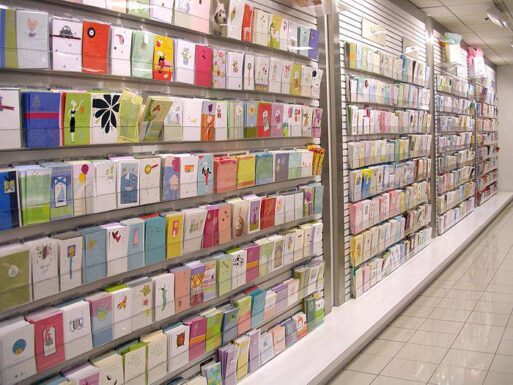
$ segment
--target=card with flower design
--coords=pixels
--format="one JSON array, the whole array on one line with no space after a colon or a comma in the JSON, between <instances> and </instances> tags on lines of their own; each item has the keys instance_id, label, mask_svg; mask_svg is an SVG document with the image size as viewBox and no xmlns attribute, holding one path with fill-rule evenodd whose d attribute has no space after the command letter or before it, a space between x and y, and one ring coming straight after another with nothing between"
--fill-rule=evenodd
<instances>
[{"instance_id":1,"label":"card with flower design","mask_svg":"<svg viewBox=\"0 0 513 385\"><path fill-rule=\"evenodd\" d=\"M229 51L227 55L227 89L236 90L242 90L243 69L243 65L244 53L240 52L235 52Z\"/></svg>"},{"instance_id":2,"label":"card with flower design","mask_svg":"<svg viewBox=\"0 0 513 385\"><path fill-rule=\"evenodd\" d=\"M243 82L243 86L244 90L255 90L255 56L251 54L245 53L244 56L244 67Z\"/></svg>"},{"instance_id":3,"label":"card with flower design","mask_svg":"<svg viewBox=\"0 0 513 385\"><path fill-rule=\"evenodd\" d=\"M132 330L137 330L152 324L153 293L153 287L151 279L147 277L143 277L138 279L127 282L128 287L132 290Z\"/></svg>"},{"instance_id":4,"label":"card with flower design","mask_svg":"<svg viewBox=\"0 0 513 385\"><path fill-rule=\"evenodd\" d=\"M223 100L217 100L215 103L216 107L215 108L215 118L214 122L215 136L214 134L215 141L220 141L227 140L228 132L228 105L227 101Z\"/></svg>"},{"instance_id":5,"label":"card with flower design","mask_svg":"<svg viewBox=\"0 0 513 385\"><path fill-rule=\"evenodd\" d=\"M282 81L284 61L274 57L270 57L269 80L269 92L276 93L282 93Z\"/></svg>"},{"instance_id":6,"label":"card with flower design","mask_svg":"<svg viewBox=\"0 0 513 385\"><path fill-rule=\"evenodd\" d=\"M270 37L270 29L269 27L271 18L271 14L265 11L256 8L254 12L252 38L252 42L264 46L268 46L269 41Z\"/></svg>"},{"instance_id":7,"label":"card with flower design","mask_svg":"<svg viewBox=\"0 0 513 385\"><path fill-rule=\"evenodd\" d=\"M301 96L306 97L311 97L312 95L312 89L313 71L313 67L306 65L302 65L301 72Z\"/></svg>"},{"instance_id":8,"label":"card with flower design","mask_svg":"<svg viewBox=\"0 0 513 385\"><path fill-rule=\"evenodd\" d=\"M181 82L189 84L194 84L195 64L195 56L196 52L195 47L195 43L180 39L175 39L176 44L175 47L175 61L176 66L175 71L176 75L175 80L177 82Z\"/></svg>"},{"instance_id":9,"label":"card with flower design","mask_svg":"<svg viewBox=\"0 0 513 385\"><path fill-rule=\"evenodd\" d=\"M120 105L120 98L121 94L117 93L93 93L91 96L91 144L102 144L117 143L118 135L119 109Z\"/></svg>"},{"instance_id":10,"label":"card with flower design","mask_svg":"<svg viewBox=\"0 0 513 385\"><path fill-rule=\"evenodd\" d=\"M212 87L216 89L222 89L226 88L226 65L227 51L223 49L218 48L214 48L213 50L212 83Z\"/></svg>"},{"instance_id":11,"label":"card with flower design","mask_svg":"<svg viewBox=\"0 0 513 385\"><path fill-rule=\"evenodd\" d=\"M269 76L270 58L266 56L256 56L255 63L255 90L262 92L268 92L269 88Z\"/></svg>"},{"instance_id":12,"label":"card with flower design","mask_svg":"<svg viewBox=\"0 0 513 385\"><path fill-rule=\"evenodd\" d=\"M227 18L227 37L232 39L241 40L242 30L242 26L244 11L244 7L245 3L241 0L230 0Z\"/></svg>"},{"instance_id":13,"label":"card with flower design","mask_svg":"<svg viewBox=\"0 0 513 385\"><path fill-rule=\"evenodd\" d=\"M59 292L58 259L59 260L57 242L53 239L45 237L43 238L27 242L26 245L30 250L30 254L32 270L33 294L34 300L46 297L55 294Z\"/></svg>"},{"instance_id":14,"label":"card with flower design","mask_svg":"<svg viewBox=\"0 0 513 385\"><path fill-rule=\"evenodd\" d=\"M139 164L139 179L140 183L139 200L140 205L155 203L160 201L161 164L161 160L159 157L149 156L148 157L138 156Z\"/></svg>"}]
</instances>

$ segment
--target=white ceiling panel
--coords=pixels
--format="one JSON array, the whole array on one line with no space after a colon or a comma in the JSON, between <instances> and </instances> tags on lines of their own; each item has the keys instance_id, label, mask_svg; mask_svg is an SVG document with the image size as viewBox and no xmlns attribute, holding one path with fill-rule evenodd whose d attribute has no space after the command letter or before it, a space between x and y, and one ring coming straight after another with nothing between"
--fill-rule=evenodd
<instances>
[{"instance_id":1,"label":"white ceiling panel","mask_svg":"<svg viewBox=\"0 0 513 385\"><path fill-rule=\"evenodd\" d=\"M444 5L449 7L451 6L464 5L471 4L475 4L490 3L490 0L441 0L441 1Z\"/></svg>"},{"instance_id":2,"label":"white ceiling panel","mask_svg":"<svg viewBox=\"0 0 513 385\"><path fill-rule=\"evenodd\" d=\"M486 12L489 8L493 6L493 3L490 1L486 3L468 4L448 7L452 13L458 17L467 15L472 16L478 16L482 15L483 17L486 16Z\"/></svg>"},{"instance_id":3,"label":"white ceiling panel","mask_svg":"<svg viewBox=\"0 0 513 385\"><path fill-rule=\"evenodd\" d=\"M447 8L443 6L439 6L441 7L433 7L423 8L423 10L427 15L439 20L436 18L445 16L448 17L454 17L454 16L451 11Z\"/></svg>"},{"instance_id":4,"label":"white ceiling panel","mask_svg":"<svg viewBox=\"0 0 513 385\"><path fill-rule=\"evenodd\" d=\"M429 7L442 6L442 3L438 0L412 0L412 3L416 5L417 7L422 8Z\"/></svg>"}]
</instances>

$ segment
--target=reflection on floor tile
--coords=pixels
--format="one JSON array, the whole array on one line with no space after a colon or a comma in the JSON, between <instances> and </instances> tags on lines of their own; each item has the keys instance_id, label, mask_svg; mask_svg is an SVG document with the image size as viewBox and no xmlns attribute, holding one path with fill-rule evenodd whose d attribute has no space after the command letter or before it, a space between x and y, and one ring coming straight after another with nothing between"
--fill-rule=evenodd
<instances>
[{"instance_id":1,"label":"reflection on floor tile","mask_svg":"<svg viewBox=\"0 0 513 385\"><path fill-rule=\"evenodd\" d=\"M513 236L513 205L481 235L419 296L397 317L345 369L330 384L351 385L414 385L425 384L452 385L513 385Z\"/></svg>"}]
</instances>

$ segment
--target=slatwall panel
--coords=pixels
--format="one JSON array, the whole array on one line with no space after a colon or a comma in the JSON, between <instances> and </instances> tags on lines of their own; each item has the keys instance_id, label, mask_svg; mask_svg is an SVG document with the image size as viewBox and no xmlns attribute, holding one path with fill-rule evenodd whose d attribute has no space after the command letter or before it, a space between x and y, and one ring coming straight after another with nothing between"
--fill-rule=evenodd
<instances>
[{"instance_id":1,"label":"slatwall panel","mask_svg":"<svg viewBox=\"0 0 513 385\"><path fill-rule=\"evenodd\" d=\"M340 2L350 10L339 13L339 35L340 43L341 81L340 85L342 105L342 141L344 172L343 188L344 192L344 223L345 277L345 296L347 301L351 296L351 269L349 256L350 250L349 211L348 207L349 197L349 186L348 157L347 143L350 139L347 128L346 75L354 72L346 69L345 52L345 42L355 42L365 44L388 54L398 56L402 55L402 38L405 37L416 42L420 46L425 47L426 37L426 29L425 24L387 0L360 0L352 1L344 0ZM381 45L362 37L362 18L385 27L386 31L386 45ZM418 60L426 62L426 49L420 51ZM367 139L380 138L376 136L366 136ZM370 74L366 75L371 78L375 77Z\"/></svg>"},{"instance_id":2,"label":"slatwall panel","mask_svg":"<svg viewBox=\"0 0 513 385\"><path fill-rule=\"evenodd\" d=\"M439 75L449 76L460 81L469 82L469 74L467 58L468 58L468 52L466 48L466 45L463 41L460 45L460 65L451 65L446 63L446 52L443 44L438 40L444 36L442 32L433 29L432 34L435 40L433 43L433 54L435 78ZM434 117L436 138L435 143L437 158L448 155L458 152L457 151L447 152L440 149L438 141L439 137L443 136L444 134L440 132L437 121L438 116L443 114L439 109L435 101ZM440 194L445 193L454 189L439 193L436 182L434 185L435 197L435 203L434 207L435 211L435 218L438 218L439 213L436 203L436 196ZM436 219L433 227L435 236L439 234L438 223ZM436 175L443 174L442 173L438 166L438 162L436 162ZM438 92L435 85L435 96ZM445 96L449 95L446 93L441 93ZM475 180L476 179L472 177L470 181ZM459 96L451 95L455 98ZM475 143L475 135L473 141ZM473 146L471 149L475 149Z\"/></svg>"}]
</instances>

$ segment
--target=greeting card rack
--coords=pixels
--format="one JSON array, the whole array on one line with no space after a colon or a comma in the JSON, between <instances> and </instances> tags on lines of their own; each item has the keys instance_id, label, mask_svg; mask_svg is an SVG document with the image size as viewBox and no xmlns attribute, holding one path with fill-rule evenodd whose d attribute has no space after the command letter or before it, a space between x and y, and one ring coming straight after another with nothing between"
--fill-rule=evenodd
<instances>
[{"instance_id":1,"label":"greeting card rack","mask_svg":"<svg viewBox=\"0 0 513 385\"><path fill-rule=\"evenodd\" d=\"M340 43L340 87L342 114L341 119L344 204L344 256L346 272L346 298L359 296L427 245L430 239L431 205L430 183L431 129L429 108L430 92L430 70L426 63L425 24L391 3L386 5L376 1L361 3L347 2L347 9L339 13L338 36ZM410 56L403 54L403 42L410 41ZM401 20L401 29L398 28L397 19ZM395 181L390 175L396 173Z\"/></svg>"},{"instance_id":2,"label":"greeting card rack","mask_svg":"<svg viewBox=\"0 0 513 385\"><path fill-rule=\"evenodd\" d=\"M169 96L245 103L258 102L295 105L317 108L325 106L326 102L319 95L325 95L325 82L321 81L325 63L322 33L320 39L318 58L305 50L303 42L296 41L295 47L303 47L302 51L292 49L287 39L281 44L262 44L262 35L267 36L268 32L256 31L257 37L252 42L216 35L208 32L214 17L208 8L206 16L195 21L197 28L180 26L175 14L175 24L152 18L115 11L96 6L62 0L20 0L15 3L16 10L47 11L51 23L52 17L104 23L137 31L185 40L200 45L237 52L243 51L248 57L270 57L279 62L291 62L310 76L300 89L289 91L288 84L277 89L268 78L266 87L258 87L258 79L248 80L256 83L254 88L222 89L195 83L173 82L115 74L110 67L106 74L77 71L42 68L0 68L2 79L1 87L13 87L28 91L77 89L120 93L125 89L144 98L151 96ZM277 136L229 136L207 140L184 138L189 127L184 124L184 137L119 143L82 143L76 146L67 146L62 144L50 146L28 146L22 142L21 148L0 150L0 164L7 166L19 166L45 162L83 160L92 161L116 156L151 155L158 156L163 153L207 153L217 155L234 155L267 151L290 151L321 143L319 133L311 132L288 133ZM323 292L325 284L328 292L330 288L329 246L322 247L323 242L329 245L331 227L324 221L320 239L316 239L322 252L308 253L290 263L286 263L224 294L157 321L30 375L23 377L22 384L37 383L83 364L142 336L214 307L225 305L255 286L266 291L296 276L297 268L307 269L319 263L319 257L326 258L324 278L309 296L291 292L292 300L278 312L257 325L263 333L305 309L304 300L315 294L320 313L328 312L331 306L329 295L324 306ZM326 163L324 168L313 173L302 174L300 169L296 177L279 180L275 178L266 183L220 192L168 201L160 201L101 212L91 212L84 215L10 229L0 232L0 243L25 242L45 236L126 219L154 213L193 208L252 194L267 196L303 191L301 186L322 185L328 172ZM317 213L310 212L278 225L247 234L233 240L151 264L121 272L34 300L0 311L0 320L5 321L85 297L118 283L126 283L142 277L154 277L169 270L224 250L249 243L278 233L283 234L313 223L322 223L323 211L329 212L329 190L324 188L324 204ZM313 30L322 29L313 9L287 5L271 0L245 1L254 8L282 16L300 26ZM214 358L217 353L215 349L197 357L179 368L168 372L153 383L162 383L179 377L188 378L200 373L200 365ZM313 94L311 80L314 72L320 75ZM13 8L12 1L0 1L0 5ZM48 43L47 57L52 57L52 45ZM246 124L235 125L242 133ZM273 71L268 67L265 71L267 76ZM323 116L322 127L326 125L327 118ZM28 49L18 43L18 50ZM57 58L53 57L52 65L56 64ZM205 74L200 69L198 77Z\"/></svg>"},{"instance_id":3,"label":"greeting card rack","mask_svg":"<svg viewBox=\"0 0 513 385\"><path fill-rule=\"evenodd\" d=\"M497 98L495 84L496 75L494 69L487 65L484 78L473 80L476 93L476 105L475 116L476 124L475 129L476 143L476 203L479 207L497 193L498 167L498 153L497 108Z\"/></svg>"},{"instance_id":4,"label":"greeting card rack","mask_svg":"<svg viewBox=\"0 0 513 385\"><path fill-rule=\"evenodd\" d=\"M475 90L472 82L468 80L467 51L463 48L456 54L457 58L447 56L447 49L438 41L433 44L434 50L435 92L434 115L436 130L436 183L435 187L436 195L436 235L441 235L469 214L475 206L475 121L474 117L475 103ZM440 31L434 30L434 38L439 39L441 35Z\"/></svg>"}]
</instances>

